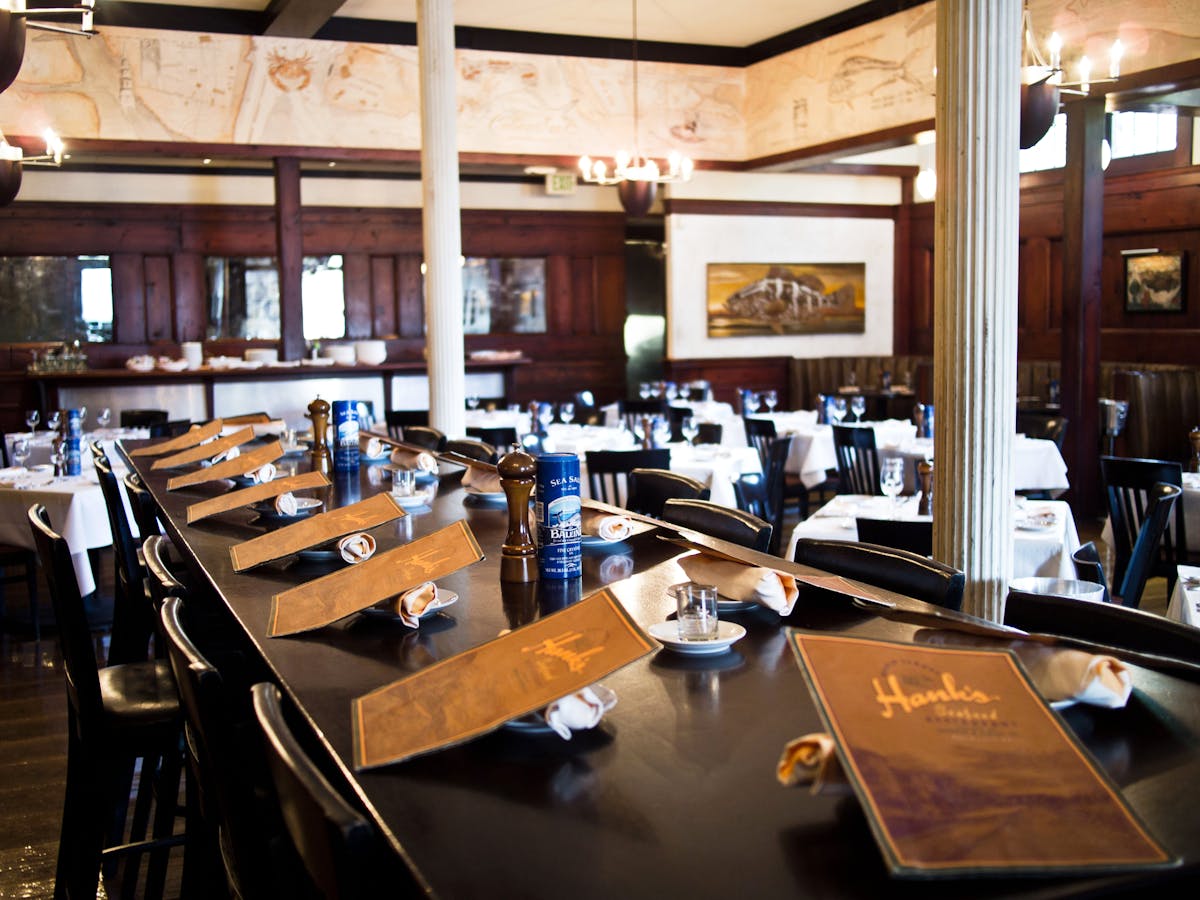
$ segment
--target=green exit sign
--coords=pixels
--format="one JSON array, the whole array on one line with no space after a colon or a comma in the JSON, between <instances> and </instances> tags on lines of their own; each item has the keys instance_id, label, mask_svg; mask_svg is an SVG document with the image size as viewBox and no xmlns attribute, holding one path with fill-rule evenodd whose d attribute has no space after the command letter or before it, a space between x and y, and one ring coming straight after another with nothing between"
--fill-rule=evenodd
<instances>
[{"instance_id":1,"label":"green exit sign","mask_svg":"<svg viewBox=\"0 0 1200 900\"><path fill-rule=\"evenodd\" d=\"M552 195L570 195L575 193L576 187L576 177L574 173L569 172L561 173L546 174L546 193Z\"/></svg>"}]
</instances>

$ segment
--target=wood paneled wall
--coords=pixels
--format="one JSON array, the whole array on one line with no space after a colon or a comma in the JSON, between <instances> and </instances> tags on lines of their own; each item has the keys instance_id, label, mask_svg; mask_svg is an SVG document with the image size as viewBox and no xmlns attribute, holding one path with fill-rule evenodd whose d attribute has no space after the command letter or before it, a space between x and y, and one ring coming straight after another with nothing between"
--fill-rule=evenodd
<instances>
[{"instance_id":1,"label":"wood paneled wall","mask_svg":"<svg viewBox=\"0 0 1200 900\"><path fill-rule=\"evenodd\" d=\"M205 339L204 256L276 255L275 212L269 207L17 203L0 211L0 255L109 254L113 263L114 343L86 347L92 368L119 367L132 354L179 355L179 342ZM623 335L625 312L624 218L621 214L483 211L463 211L462 240L464 255L546 257L548 334L467 335L466 350L519 349L534 362L518 369L515 402L570 399L575 390L590 389L604 402L625 395L625 357ZM420 209L305 208L302 214L303 252L308 255L343 254L348 339L386 338L391 359L422 359L425 347L422 281L422 241ZM38 345L0 345L0 375L22 372ZM240 354L248 342L206 342L207 352Z\"/></svg>"}]
</instances>

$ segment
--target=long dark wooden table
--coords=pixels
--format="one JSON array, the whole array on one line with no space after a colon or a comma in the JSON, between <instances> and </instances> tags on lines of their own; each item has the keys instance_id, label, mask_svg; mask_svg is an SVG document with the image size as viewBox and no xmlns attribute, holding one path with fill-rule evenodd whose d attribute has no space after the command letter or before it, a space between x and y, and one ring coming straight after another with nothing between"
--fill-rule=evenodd
<instances>
[{"instance_id":1,"label":"long dark wooden table","mask_svg":"<svg viewBox=\"0 0 1200 900\"><path fill-rule=\"evenodd\" d=\"M604 679L620 700L599 728L570 740L503 731L402 764L357 774L351 766L350 700L412 671L475 646L575 598L563 585L507 586L499 582L499 550L507 526L505 509L471 506L459 485L445 482L431 510L374 530L381 551L466 517L488 559L439 582L459 595L458 602L414 632L393 621L358 615L306 636L272 639L265 636L271 594L324 573L325 566L286 561L238 575L230 568L229 546L260 532L245 509L186 526L186 505L229 488L225 482L167 494L164 475L143 459L132 461L165 513L169 534L199 575L227 606L388 842L432 894L441 897L689 897L1068 896L1168 879L1197 878L1200 844L1200 685L1139 667L1133 671L1137 693L1125 711L1075 707L1064 714L1156 836L1185 861L1183 870L1098 879L997 879L903 882L890 879L856 800L781 788L773 771L785 741L823 727L784 636L786 625L907 641L918 628L856 609L841 595L805 594L787 621L764 609L735 615L749 633L727 655L686 659L662 650ZM630 557L633 575L610 586L643 627L662 620L674 609L664 589L685 577L675 560L683 551L650 530L612 552ZM333 503L351 502L389 485L366 465L356 476L335 476ZM622 568L605 553L584 550L583 596Z\"/></svg>"}]
</instances>

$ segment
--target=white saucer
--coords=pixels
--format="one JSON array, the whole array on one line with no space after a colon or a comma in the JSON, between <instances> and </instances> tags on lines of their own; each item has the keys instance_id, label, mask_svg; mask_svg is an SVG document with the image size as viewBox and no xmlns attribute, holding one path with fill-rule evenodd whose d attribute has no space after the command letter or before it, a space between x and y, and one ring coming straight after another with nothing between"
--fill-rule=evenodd
<instances>
[{"instance_id":1,"label":"white saucer","mask_svg":"<svg viewBox=\"0 0 1200 900\"><path fill-rule=\"evenodd\" d=\"M703 641L684 641L678 637L678 627L675 621L655 623L648 630L649 634L669 649L685 655L714 655L726 652L732 645L746 635L746 628L733 622L719 621L718 635L715 639Z\"/></svg>"},{"instance_id":2,"label":"white saucer","mask_svg":"<svg viewBox=\"0 0 1200 900\"><path fill-rule=\"evenodd\" d=\"M597 535L581 535L580 540L582 546L589 547L614 547L623 544L624 540L607 540Z\"/></svg>"},{"instance_id":3,"label":"white saucer","mask_svg":"<svg viewBox=\"0 0 1200 900\"><path fill-rule=\"evenodd\" d=\"M420 508L428 505L430 500L430 495L428 491L419 491L409 495L398 495L393 492L391 496L402 508L409 509Z\"/></svg>"},{"instance_id":4,"label":"white saucer","mask_svg":"<svg viewBox=\"0 0 1200 900\"><path fill-rule=\"evenodd\" d=\"M510 720L502 724L501 728L512 732L530 735L546 735L557 734L540 713L531 713L525 716Z\"/></svg>"}]
</instances>

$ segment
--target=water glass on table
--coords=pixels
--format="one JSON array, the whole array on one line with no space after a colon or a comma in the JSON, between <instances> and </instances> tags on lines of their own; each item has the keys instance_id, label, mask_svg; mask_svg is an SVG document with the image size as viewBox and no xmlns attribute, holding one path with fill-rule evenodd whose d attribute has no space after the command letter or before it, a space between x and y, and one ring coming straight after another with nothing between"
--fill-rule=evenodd
<instances>
[{"instance_id":1,"label":"water glass on table","mask_svg":"<svg viewBox=\"0 0 1200 900\"><path fill-rule=\"evenodd\" d=\"M764 392L760 395L763 402L767 408L769 413L773 413L778 403L778 396L776 390L769 390Z\"/></svg>"},{"instance_id":2,"label":"water glass on table","mask_svg":"<svg viewBox=\"0 0 1200 900\"><path fill-rule=\"evenodd\" d=\"M692 444L699 433L699 427L694 417L688 416L682 418L680 425L680 430L687 443Z\"/></svg>"},{"instance_id":3,"label":"water glass on table","mask_svg":"<svg viewBox=\"0 0 1200 900\"><path fill-rule=\"evenodd\" d=\"M880 487L884 495L888 496L892 501L891 517L895 518L898 498L904 488L904 458L888 458L881 461L880 482Z\"/></svg>"},{"instance_id":4,"label":"water glass on table","mask_svg":"<svg viewBox=\"0 0 1200 900\"><path fill-rule=\"evenodd\" d=\"M716 586L689 582L673 585L670 589L676 601L677 622L679 639L685 641L701 641L712 640L717 637L719 625L717 600L718 594Z\"/></svg>"},{"instance_id":5,"label":"water glass on table","mask_svg":"<svg viewBox=\"0 0 1200 900\"><path fill-rule=\"evenodd\" d=\"M855 395L850 402L850 411L854 414L856 423L864 420L866 409L866 399L861 395Z\"/></svg>"},{"instance_id":6,"label":"water glass on table","mask_svg":"<svg viewBox=\"0 0 1200 900\"><path fill-rule=\"evenodd\" d=\"M40 414L38 410L34 409L25 411L25 421L30 430L31 435L35 433L37 425L40 419Z\"/></svg>"},{"instance_id":7,"label":"water glass on table","mask_svg":"<svg viewBox=\"0 0 1200 900\"><path fill-rule=\"evenodd\" d=\"M397 496L404 497L410 497L415 493L416 479L416 470L409 468L396 469L393 473L393 480L392 493Z\"/></svg>"},{"instance_id":8,"label":"water glass on table","mask_svg":"<svg viewBox=\"0 0 1200 900\"><path fill-rule=\"evenodd\" d=\"M24 437L18 437L13 440L11 451L13 462L17 465L25 468L31 452L30 443L29 439Z\"/></svg>"}]
</instances>

